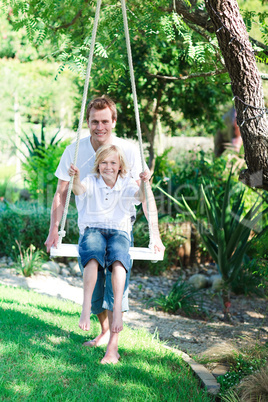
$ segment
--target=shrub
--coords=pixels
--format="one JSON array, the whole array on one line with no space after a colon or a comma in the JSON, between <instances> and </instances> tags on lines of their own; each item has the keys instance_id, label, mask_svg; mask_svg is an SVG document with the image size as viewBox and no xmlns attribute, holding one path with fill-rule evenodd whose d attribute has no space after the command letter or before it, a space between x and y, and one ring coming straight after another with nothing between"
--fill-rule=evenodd
<instances>
[{"instance_id":1,"label":"shrub","mask_svg":"<svg viewBox=\"0 0 268 402\"><path fill-rule=\"evenodd\" d=\"M3 179L5 180L0 180L0 197L3 198L4 198L5 194L6 194L6 190L8 185L8 180L9 182L8 178Z\"/></svg>"},{"instance_id":2,"label":"shrub","mask_svg":"<svg viewBox=\"0 0 268 402\"><path fill-rule=\"evenodd\" d=\"M223 194L229 171L234 155L226 153L217 159L212 152L206 152L198 150L194 150L178 154L176 160L171 159L169 156L170 149L167 149L164 153L156 158L153 180L153 185L154 193L161 222L163 216L168 216L176 221L183 222L189 221L189 213L186 211L182 201L182 195L199 220L199 217L207 225L207 219L204 204L202 201L201 185L206 178L207 187L211 186L217 195ZM164 234L162 234L164 243L166 247L166 257L163 262L157 264L157 269L163 271L171 265L188 265L184 260L179 261L177 257L177 250L184 240L174 237L172 240L166 239ZM200 260L205 261L210 259L208 250L205 244L200 241L200 237L196 231L192 229L191 246L191 263ZM256 200L258 195L251 189L245 188L244 206L245 210L249 210L251 206ZM237 180L235 176L232 176L230 185L233 191L237 185ZM156 269L149 264L150 269ZM158 189L161 185L161 191Z\"/></svg>"},{"instance_id":3,"label":"shrub","mask_svg":"<svg viewBox=\"0 0 268 402\"><path fill-rule=\"evenodd\" d=\"M248 252L248 254L251 260L246 268L249 273L252 277L252 280L255 286L257 286L257 293L263 292L268 294L268 286L267 288L268 282L268 230L263 235L252 239Z\"/></svg>"},{"instance_id":4,"label":"shrub","mask_svg":"<svg viewBox=\"0 0 268 402\"><path fill-rule=\"evenodd\" d=\"M216 263L224 284L222 292L224 307L225 319L230 320L229 309L231 305L229 292L234 282L237 282L237 278L244 260L246 253L249 248L250 243L249 239L252 233L257 227L263 216L267 214L268 208L260 212L263 205L262 202L255 204L246 212L244 206L244 201L245 189L241 189L232 188L232 174L231 170L223 192L218 195L212 183L208 183L203 180L203 185L201 185L201 191L206 214L206 222L203 222L191 208L182 195L182 203L166 193L170 198L182 208L184 207L189 213L189 217L199 232L203 242L212 257ZM258 234L259 238L265 229Z\"/></svg>"},{"instance_id":5,"label":"shrub","mask_svg":"<svg viewBox=\"0 0 268 402\"><path fill-rule=\"evenodd\" d=\"M39 156L39 150L42 150L46 149L46 142L44 128L44 121L43 119L41 126L41 136L39 141L39 139L36 135L32 129L32 138L31 138L24 132L25 139L24 137L19 138L21 139L21 140L25 145L29 153L29 157L31 158L34 156ZM52 138L49 143L49 147L51 145L57 146L60 143L61 139L56 139L57 136L60 130L58 130L54 136Z\"/></svg>"},{"instance_id":6,"label":"shrub","mask_svg":"<svg viewBox=\"0 0 268 402\"><path fill-rule=\"evenodd\" d=\"M166 216L159 219L159 227L161 239L166 248L163 262L158 260L157 264L153 263L149 261L140 261L134 262L134 266L138 266L140 268L146 267L155 274L158 274L175 265L176 266L180 264L179 250L180 246L184 243L185 239L183 235L182 223L180 219L174 219L170 216ZM148 247L149 243L149 238L148 225L145 216L139 217L134 225L134 245L137 247Z\"/></svg>"},{"instance_id":7,"label":"shrub","mask_svg":"<svg viewBox=\"0 0 268 402\"><path fill-rule=\"evenodd\" d=\"M228 159L222 157L215 159L213 152L195 151L189 151L179 155L176 160L170 160L169 155L170 148L160 155L156 159L153 181L154 186L161 182L161 188L169 194L177 199L183 195L187 200L191 208L199 214L198 207L201 196L200 190L200 186L204 177L221 193L225 182L226 172L226 167L228 163ZM175 218L179 215L183 216L185 212L184 208L166 198L156 188L155 196L160 214L168 214Z\"/></svg>"},{"instance_id":8,"label":"shrub","mask_svg":"<svg viewBox=\"0 0 268 402\"><path fill-rule=\"evenodd\" d=\"M44 250L44 243L48 234L50 222L50 210L43 207L36 202L21 202L13 204L0 203L0 256L9 256L16 260L17 255L16 248L14 247L16 239L20 243L22 248L27 249L32 243L37 249ZM73 208L70 208L70 213L67 220L66 227L66 238L64 238L64 242L72 243L78 241L77 214Z\"/></svg>"},{"instance_id":9,"label":"shrub","mask_svg":"<svg viewBox=\"0 0 268 402\"><path fill-rule=\"evenodd\" d=\"M244 379L238 387L239 393L242 401L268 401L268 366L264 367L260 371L249 376Z\"/></svg>"},{"instance_id":10,"label":"shrub","mask_svg":"<svg viewBox=\"0 0 268 402\"><path fill-rule=\"evenodd\" d=\"M167 295L161 295L156 298L150 299L150 305L152 303L158 307L160 307L163 311L171 313L183 313L187 316L200 315L200 311L195 304L197 303L195 297L197 290L191 285L179 279L173 286L169 294Z\"/></svg>"},{"instance_id":11,"label":"shrub","mask_svg":"<svg viewBox=\"0 0 268 402\"><path fill-rule=\"evenodd\" d=\"M212 186L217 194L223 193L232 163L237 161L237 157L231 153L224 153L221 157L215 158L213 151L193 150L179 154L175 161L169 158L170 149L167 149L164 153L156 158L155 168L153 178L153 185L156 186L161 182L161 188L176 199L182 201L181 196L183 195L189 205L195 212L198 217L205 218L204 209L200 203L202 197L201 186L205 177L208 186ZM169 214L175 219L178 215L186 217L184 208L164 196L156 187L154 191L155 197L160 215ZM252 189L245 187L245 198L244 200L245 210L248 210L258 197L258 194ZM238 182L236 173L231 179L231 188L234 189ZM266 197L264 190L259 190L260 196Z\"/></svg>"},{"instance_id":12,"label":"shrub","mask_svg":"<svg viewBox=\"0 0 268 402\"><path fill-rule=\"evenodd\" d=\"M0 181L0 198L1 200L5 200L9 202L13 203L17 201L21 198L21 188L19 188L9 179L11 178L4 178L6 179Z\"/></svg>"},{"instance_id":13,"label":"shrub","mask_svg":"<svg viewBox=\"0 0 268 402\"><path fill-rule=\"evenodd\" d=\"M19 256L16 263L16 268L18 268L25 277L28 277L35 273L36 271L40 271L43 262L45 257L44 252L37 250L36 249L32 244L25 250L22 248L20 243L16 240L16 243L18 247L19 251Z\"/></svg>"},{"instance_id":14,"label":"shrub","mask_svg":"<svg viewBox=\"0 0 268 402\"><path fill-rule=\"evenodd\" d=\"M235 281L231 282L231 290L236 294L252 295L253 294L262 297L267 293L268 271L268 262L267 258L254 259L244 258L246 260L239 271Z\"/></svg>"},{"instance_id":15,"label":"shrub","mask_svg":"<svg viewBox=\"0 0 268 402\"><path fill-rule=\"evenodd\" d=\"M220 396L225 394L227 390L235 386L240 383L242 379L255 378L257 371L264 367L267 363L267 351L264 346L263 348L259 348L259 354L257 349L255 347L253 350L255 349L256 356L251 355L252 350L244 351L234 355L234 362L230 363L230 367L227 373L223 376L219 376L217 380L221 385L221 389ZM241 382L241 389L245 389ZM247 381L243 384L247 385ZM240 387L238 385L238 390ZM267 376L267 370L266 373ZM267 392L267 386L266 389Z\"/></svg>"},{"instance_id":16,"label":"shrub","mask_svg":"<svg viewBox=\"0 0 268 402\"><path fill-rule=\"evenodd\" d=\"M54 174L64 150L69 143L68 139L67 141L63 141L58 144L51 144L46 147L41 145L36 149L34 153L30 155L22 165L25 175L25 180L28 186L31 198L37 200L42 205L50 207L52 202L57 185L57 179Z\"/></svg>"}]
</instances>

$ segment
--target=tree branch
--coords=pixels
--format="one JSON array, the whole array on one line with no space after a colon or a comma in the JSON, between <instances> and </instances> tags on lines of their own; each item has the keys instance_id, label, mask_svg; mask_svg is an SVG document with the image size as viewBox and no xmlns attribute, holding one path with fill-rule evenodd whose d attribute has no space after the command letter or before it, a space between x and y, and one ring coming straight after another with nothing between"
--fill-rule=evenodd
<instances>
[{"instance_id":1,"label":"tree branch","mask_svg":"<svg viewBox=\"0 0 268 402\"><path fill-rule=\"evenodd\" d=\"M59 30L68 28L73 25L76 21L81 15L82 14L82 10L80 10L72 20L71 22L67 23L64 24L57 27L49 26L49 28L56 32L57 31Z\"/></svg>"},{"instance_id":2,"label":"tree branch","mask_svg":"<svg viewBox=\"0 0 268 402\"><path fill-rule=\"evenodd\" d=\"M212 23L209 20L208 15L206 11L202 11L199 9L193 11L193 5L197 2L193 1L192 2L192 6L191 8L187 6L183 0L175 0L174 5L173 7L168 10L169 12L174 11L178 14L182 15L182 16L185 21L186 22L190 22L199 26L203 28L209 32L213 34L214 30Z\"/></svg>"},{"instance_id":3,"label":"tree branch","mask_svg":"<svg viewBox=\"0 0 268 402\"><path fill-rule=\"evenodd\" d=\"M197 27L197 26L193 24L188 22L187 24L190 28L196 32L201 36L205 38L207 41L213 48L214 49L217 60L218 61L222 64L223 68L225 66L223 58L220 52L218 47L212 43L211 38L212 37L208 34L206 32L202 27Z\"/></svg>"},{"instance_id":4,"label":"tree branch","mask_svg":"<svg viewBox=\"0 0 268 402\"><path fill-rule=\"evenodd\" d=\"M250 36L249 37L250 41L255 45L259 47L264 50L264 53L267 54L268 54L268 46L267 46L264 44L255 39Z\"/></svg>"},{"instance_id":5,"label":"tree branch","mask_svg":"<svg viewBox=\"0 0 268 402\"><path fill-rule=\"evenodd\" d=\"M148 73L150 76L161 79L166 80L174 80L172 81L179 80L186 80L194 78L205 77L219 75L227 72L226 68L222 68L224 69L207 72L199 73L195 73L188 75L179 77L165 76L157 74L152 74Z\"/></svg>"},{"instance_id":6,"label":"tree branch","mask_svg":"<svg viewBox=\"0 0 268 402\"><path fill-rule=\"evenodd\" d=\"M82 14L82 10L80 9L73 19L68 23L63 24L57 27L49 26L49 28L56 32L57 31L63 29L69 28L71 26L80 18ZM85 4L89 3L89 0L85 0Z\"/></svg>"},{"instance_id":7,"label":"tree branch","mask_svg":"<svg viewBox=\"0 0 268 402\"><path fill-rule=\"evenodd\" d=\"M174 6L168 8L166 12L170 12L174 11L182 16L184 21L188 24L191 23L200 27L204 29L210 33L215 33L214 28L212 23L207 12L199 9L194 9L196 1L193 0L191 1L192 5L191 7L187 6L183 0L175 0ZM265 53L268 52L268 46L249 36L251 42L265 51ZM192 30L194 28L191 26Z\"/></svg>"}]
</instances>

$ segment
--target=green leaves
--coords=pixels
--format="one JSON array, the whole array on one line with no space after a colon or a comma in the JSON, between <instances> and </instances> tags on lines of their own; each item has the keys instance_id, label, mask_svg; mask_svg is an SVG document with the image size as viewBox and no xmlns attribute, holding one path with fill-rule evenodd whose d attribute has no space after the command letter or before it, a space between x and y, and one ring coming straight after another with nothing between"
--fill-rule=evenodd
<instances>
[{"instance_id":1,"label":"green leaves","mask_svg":"<svg viewBox=\"0 0 268 402\"><path fill-rule=\"evenodd\" d=\"M46 257L45 253L44 252L40 250L36 250L36 248L32 243L25 251L24 249L21 245L21 243L16 240L15 241L19 250L19 255L18 260L15 266L25 277L29 277L30 276L36 272L41 270L42 263L43 263Z\"/></svg>"},{"instance_id":2,"label":"green leaves","mask_svg":"<svg viewBox=\"0 0 268 402\"><path fill-rule=\"evenodd\" d=\"M207 229L196 217L191 210L184 198L183 199L185 207L190 213L190 218L199 231L203 241L211 255L217 264L223 279L226 284L230 284L237 276L249 245L248 239L252 231L263 216L267 213L267 209L261 212L262 203L254 204L247 213L243 217L244 209L243 199L244 191L232 193L230 184L232 173L231 171L226 183L223 198L218 199L213 190L210 186L201 187L204 200L207 220Z\"/></svg>"},{"instance_id":3,"label":"green leaves","mask_svg":"<svg viewBox=\"0 0 268 402\"><path fill-rule=\"evenodd\" d=\"M202 201L205 208L206 221L199 218L189 205L183 195L181 197L182 203L157 186L160 190L188 213L188 217L192 222L198 231L206 248L216 263L224 281L225 285L229 286L237 278L250 243L249 237L252 236L252 231L257 229L257 226L260 221L268 212L268 208L263 210L263 206L262 202L256 203L246 212L244 206L244 190L237 191L232 187L231 182L232 173L231 171L226 182L224 192L219 194L213 189L212 183L207 183L204 179L201 187ZM264 230L259 230L258 237L263 233Z\"/></svg>"},{"instance_id":4,"label":"green leaves","mask_svg":"<svg viewBox=\"0 0 268 402\"><path fill-rule=\"evenodd\" d=\"M153 303L155 305L161 308L164 312L175 313L179 311L182 311L188 316L195 313L200 313L200 309L196 308L196 301L195 297L197 290L191 285L185 281L179 279L173 286L169 294L166 296L162 294L159 296L150 300L149 299L149 304Z\"/></svg>"},{"instance_id":5,"label":"green leaves","mask_svg":"<svg viewBox=\"0 0 268 402\"><path fill-rule=\"evenodd\" d=\"M38 146L22 165L25 175L25 179L28 184L29 191L32 199L38 199L41 204L47 206L51 205L54 191L55 192L57 184L57 179L54 174L63 152L66 147L69 143L69 140L65 141L55 142L53 137L50 144L47 146Z\"/></svg>"},{"instance_id":6,"label":"green leaves","mask_svg":"<svg viewBox=\"0 0 268 402\"><path fill-rule=\"evenodd\" d=\"M42 123L41 130L41 134L40 141L37 135L32 131L32 138L31 138L25 133L24 132L25 138L22 137L21 140L25 145L26 146L29 153L29 157L30 159L34 157L35 156L43 158L46 156L44 155L41 156L41 151L45 152L46 148L46 143L44 130L44 126ZM49 142L48 146L51 145L57 146L61 140L59 138L56 142L56 138L60 130L58 130L54 136L53 136Z\"/></svg>"}]
</instances>

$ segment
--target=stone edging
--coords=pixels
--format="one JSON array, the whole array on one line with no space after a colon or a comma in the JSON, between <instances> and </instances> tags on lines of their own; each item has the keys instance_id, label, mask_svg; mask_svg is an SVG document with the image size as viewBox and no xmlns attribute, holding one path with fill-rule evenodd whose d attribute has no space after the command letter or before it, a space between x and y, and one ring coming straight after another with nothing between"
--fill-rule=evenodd
<instances>
[{"instance_id":1,"label":"stone edging","mask_svg":"<svg viewBox=\"0 0 268 402\"><path fill-rule=\"evenodd\" d=\"M198 378L203 386L206 388L207 392L213 395L217 395L220 390L220 385L216 380L214 376L202 365L191 358L185 353L179 350L169 346L165 345L163 345L166 349L170 350L178 355L190 366L194 373Z\"/></svg>"}]
</instances>

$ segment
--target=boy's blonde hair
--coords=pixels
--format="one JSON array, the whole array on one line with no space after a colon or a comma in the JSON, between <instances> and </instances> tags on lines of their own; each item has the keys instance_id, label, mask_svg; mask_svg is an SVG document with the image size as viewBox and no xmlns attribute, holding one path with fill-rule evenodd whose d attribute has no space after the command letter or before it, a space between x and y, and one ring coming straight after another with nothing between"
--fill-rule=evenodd
<instances>
[{"instance_id":1,"label":"boy's blonde hair","mask_svg":"<svg viewBox=\"0 0 268 402\"><path fill-rule=\"evenodd\" d=\"M124 155L120 148L115 145L107 144L102 146L97 150L95 158L94 166L92 172L99 178L100 175L99 170L99 164L112 153L116 153L117 154L119 158L120 168L119 174L122 178L123 177L127 174L127 169L128 169L126 160Z\"/></svg>"}]
</instances>

